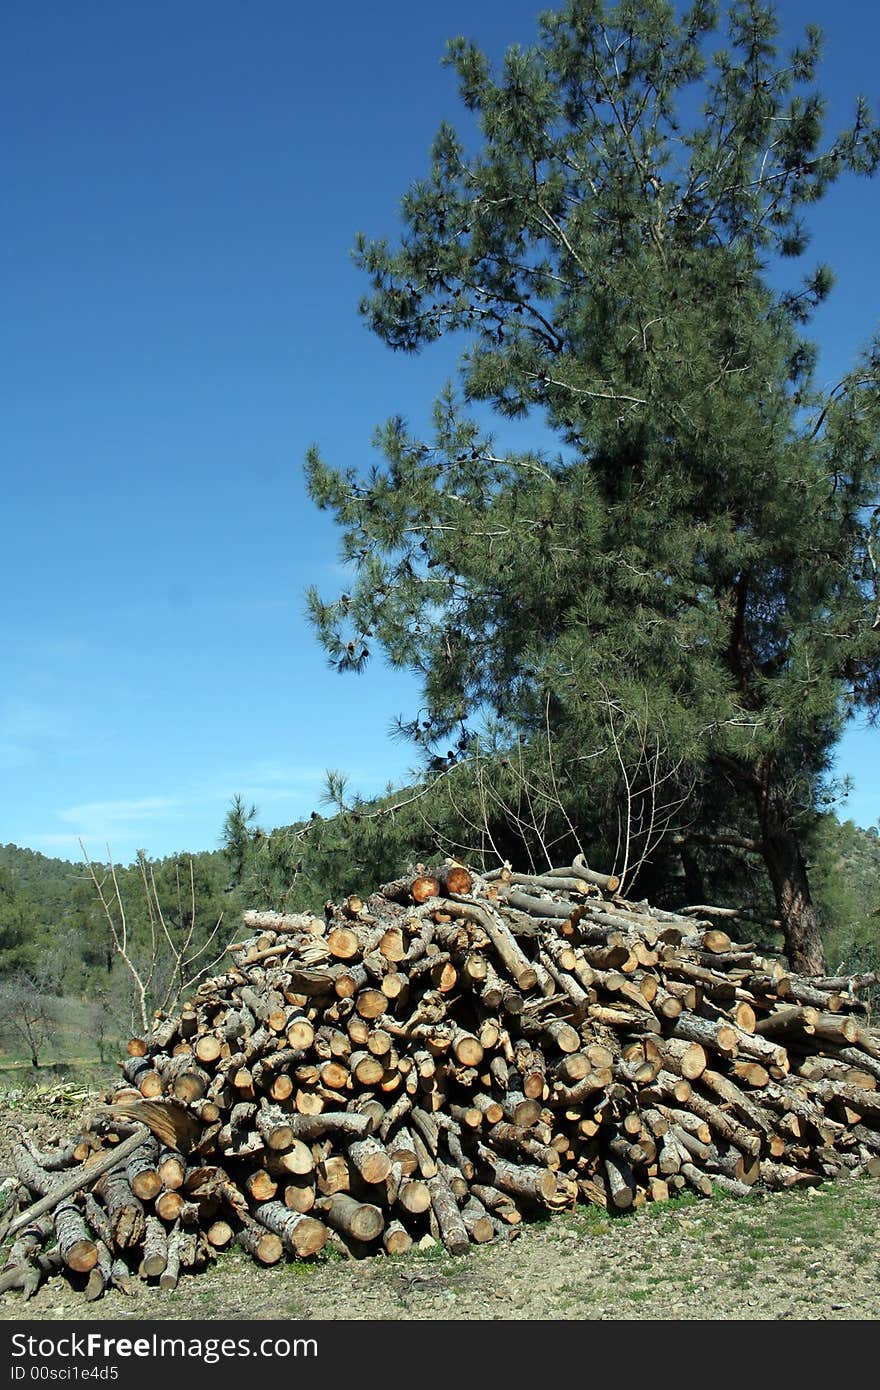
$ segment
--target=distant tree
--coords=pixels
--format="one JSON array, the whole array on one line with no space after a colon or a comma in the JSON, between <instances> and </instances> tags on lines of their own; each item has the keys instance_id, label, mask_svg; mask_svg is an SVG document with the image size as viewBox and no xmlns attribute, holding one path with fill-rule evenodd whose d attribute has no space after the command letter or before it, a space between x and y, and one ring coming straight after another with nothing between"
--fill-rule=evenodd
<instances>
[{"instance_id":1,"label":"distant tree","mask_svg":"<svg viewBox=\"0 0 880 1390\"><path fill-rule=\"evenodd\" d=\"M102 1065L107 1063L120 1037L124 1035L127 1021L124 1010L120 1009L116 993L108 988L103 988L88 999L88 1010L89 1042L97 1049L99 1061Z\"/></svg>"},{"instance_id":2,"label":"distant tree","mask_svg":"<svg viewBox=\"0 0 880 1390\"><path fill-rule=\"evenodd\" d=\"M40 1053L56 1032L60 1019L61 1001L39 970L17 968L0 982L0 1032L7 1042L24 1048L34 1069L38 1069Z\"/></svg>"},{"instance_id":3,"label":"distant tree","mask_svg":"<svg viewBox=\"0 0 880 1390\"><path fill-rule=\"evenodd\" d=\"M488 713L527 741L549 729L558 766L604 749L631 762L631 748L609 746L601 711L646 712L647 728L695 782L680 836L714 830L763 861L793 968L821 973L825 959L803 844L816 821L833 748L851 711L876 711L880 694L880 348L872 342L830 392L815 386L816 349L805 328L833 285L829 267L814 265L794 287L776 288L778 268L808 249L806 216L843 174L874 175L880 160L880 136L863 98L856 101L853 123L829 139L825 133L825 100L815 86L822 36L813 24L796 50L782 53L774 7L762 0L733 0L726 8L726 40L713 49L719 6L698 0L680 15L664 0L606 6L601 0L572 0L540 18L536 46L510 49L497 76L477 46L458 38L447 49L464 105L479 121L479 141L443 124L433 144L429 172L405 194L400 242L357 240L356 258L372 285L360 308L371 329L394 350L413 353L445 335L463 343L458 386L442 390L427 439L395 417L376 433L382 465L334 471L313 447L306 458L309 493L343 528L342 557L357 568L352 586L331 602L310 590L311 620L335 668L360 671L375 648L422 679L423 709L400 726L439 768L467 752L473 730ZM499 448L467 403L490 407L507 422L538 416L559 450ZM601 793L599 761L583 770ZM699 796L720 818L707 826Z\"/></svg>"}]
</instances>

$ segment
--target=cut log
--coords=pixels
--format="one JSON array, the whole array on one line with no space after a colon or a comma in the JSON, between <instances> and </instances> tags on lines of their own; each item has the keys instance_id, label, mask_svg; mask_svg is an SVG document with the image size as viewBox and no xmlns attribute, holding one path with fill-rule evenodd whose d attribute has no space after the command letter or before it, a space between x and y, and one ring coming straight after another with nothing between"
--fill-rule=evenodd
<instances>
[{"instance_id":1,"label":"cut log","mask_svg":"<svg viewBox=\"0 0 880 1390\"><path fill-rule=\"evenodd\" d=\"M284 1256L284 1246L282 1241L275 1233L262 1229L255 1223L251 1225L245 1225L237 1233L237 1241L246 1252L258 1262L267 1266L277 1264Z\"/></svg>"},{"instance_id":2,"label":"cut log","mask_svg":"<svg viewBox=\"0 0 880 1390\"><path fill-rule=\"evenodd\" d=\"M139 1272L144 1278L157 1278L165 1271L168 1256L166 1231L161 1222L154 1217L147 1215L142 1257Z\"/></svg>"},{"instance_id":3,"label":"cut log","mask_svg":"<svg viewBox=\"0 0 880 1390\"><path fill-rule=\"evenodd\" d=\"M336 1193L331 1196L322 1199L318 1205L328 1225L344 1236L365 1242L375 1241L384 1230L385 1220L381 1209L376 1204L360 1202L346 1193Z\"/></svg>"},{"instance_id":4,"label":"cut log","mask_svg":"<svg viewBox=\"0 0 880 1390\"><path fill-rule=\"evenodd\" d=\"M94 1268L98 1261L98 1248L88 1231L81 1212L71 1200L65 1200L56 1207L54 1214L54 1229L61 1258L66 1266L78 1273L86 1273Z\"/></svg>"},{"instance_id":5,"label":"cut log","mask_svg":"<svg viewBox=\"0 0 880 1390\"><path fill-rule=\"evenodd\" d=\"M107 1212L113 1236L114 1247L121 1250L141 1245L145 1229L145 1211L142 1203L133 1193L124 1172L114 1170L103 1175L95 1185L95 1193L101 1201Z\"/></svg>"},{"instance_id":6,"label":"cut log","mask_svg":"<svg viewBox=\"0 0 880 1390\"><path fill-rule=\"evenodd\" d=\"M485 1144L477 1143L477 1154L492 1172L493 1185L508 1193L535 1203L545 1205L556 1195L556 1180L552 1171L531 1165L518 1165L510 1162L493 1153Z\"/></svg>"},{"instance_id":7,"label":"cut log","mask_svg":"<svg viewBox=\"0 0 880 1390\"><path fill-rule=\"evenodd\" d=\"M254 1213L259 1222L280 1237L287 1251L301 1258L308 1258L318 1253L327 1242L328 1228L319 1220L291 1209L281 1202L271 1201L257 1206Z\"/></svg>"},{"instance_id":8,"label":"cut log","mask_svg":"<svg viewBox=\"0 0 880 1390\"><path fill-rule=\"evenodd\" d=\"M126 1176L134 1194L143 1201L152 1201L161 1190L163 1182L157 1166L158 1146L152 1138L129 1157L126 1167Z\"/></svg>"},{"instance_id":9,"label":"cut log","mask_svg":"<svg viewBox=\"0 0 880 1390\"><path fill-rule=\"evenodd\" d=\"M607 1185L609 1203L617 1210L628 1210L634 1203L637 1187L632 1170L625 1161L614 1155L609 1155L604 1161L603 1168Z\"/></svg>"},{"instance_id":10,"label":"cut log","mask_svg":"<svg viewBox=\"0 0 880 1390\"><path fill-rule=\"evenodd\" d=\"M467 1228L461 1216L454 1196L444 1176L438 1172L428 1182L432 1210L436 1218L442 1242L450 1254L457 1255L465 1253L469 1246L470 1240Z\"/></svg>"},{"instance_id":11,"label":"cut log","mask_svg":"<svg viewBox=\"0 0 880 1390\"><path fill-rule=\"evenodd\" d=\"M348 1144L346 1152L349 1160L365 1182L371 1185L383 1183L390 1172L392 1161L385 1147L374 1137L368 1136Z\"/></svg>"},{"instance_id":12,"label":"cut log","mask_svg":"<svg viewBox=\"0 0 880 1390\"><path fill-rule=\"evenodd\" d=\"M407 1253L412 1247L414 1241L404 1225L399 1220L392 1220L385 1228L382 1238L383 1247L387 1255L393 1256Z\"/></svg>"}]
</instances>

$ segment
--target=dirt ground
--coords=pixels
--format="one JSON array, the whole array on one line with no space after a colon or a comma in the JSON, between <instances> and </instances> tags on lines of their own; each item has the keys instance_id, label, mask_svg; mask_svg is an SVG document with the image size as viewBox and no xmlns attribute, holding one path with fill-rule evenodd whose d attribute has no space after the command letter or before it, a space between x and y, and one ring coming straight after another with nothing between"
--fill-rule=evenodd
<instances>
[{"instance_id":1,"label":"dirt ground","mask_svg":"<svg viewBox=\"0 0 880 1390\"><path fill-rule=\"evenodd\" d=\"M652 1204L611 1219L590 1207L517 1228L515 1239L499 1244L472 1246L467 1256L451 1257L435 1244L400 1256L345 1259L333 1250L310 1261L261 1268L238 1250L223 1251L208 1270L182 1278L177 1290L168 1294L145 1282L133 1298L114 1291L90 1305L66 1278L54 1278L26 1305L18 1292L0 1296L0 1320L136 1319L165 1321L194 1319L489 1320L876 1320L880 1315L880 1179L845 1178L816 1188L737 1199L723 1197ZM10 1173L10 1154L22 1128L44 1145L75 1132L81 1107L49 1099L37 1110L20 1105L0 1106L0 1181Z\"/></svg>"}]
</instances>

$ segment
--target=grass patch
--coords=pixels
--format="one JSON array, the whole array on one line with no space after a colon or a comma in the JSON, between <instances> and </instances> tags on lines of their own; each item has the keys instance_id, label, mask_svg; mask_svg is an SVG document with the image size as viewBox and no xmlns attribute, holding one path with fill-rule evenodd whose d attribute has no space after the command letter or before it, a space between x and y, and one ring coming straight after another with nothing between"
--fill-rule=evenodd
<instances>
[{"instance_id":1,"label":"grass patch","mask_svg":"<svg viewBox=\"0 0 880 1390\"><path fill-rule=\"evenodd\" d=\"M422 1247L418 1241L413 1246L402 1258L411 1258L420 1260L433 1261L442 1259L448 1255L441 1241L436 1240L429 1246Z\"/></svg>"}]
</instances>

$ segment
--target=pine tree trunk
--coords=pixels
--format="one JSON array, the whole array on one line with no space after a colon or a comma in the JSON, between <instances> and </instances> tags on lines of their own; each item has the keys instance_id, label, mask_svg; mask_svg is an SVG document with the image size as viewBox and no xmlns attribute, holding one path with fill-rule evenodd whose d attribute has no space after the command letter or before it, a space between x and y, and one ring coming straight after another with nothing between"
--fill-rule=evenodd
<instances>
[{"instance_id":1,"label":"pine tree trunk","mask_svg":"<svg viewBox=\"0 0 880 1390\"><path fill-rule=\"evenodd\" d=\"M797 837L785 824L781 816L765 817L761 839L761 851L772 885L790 967L796 973L807 975L827 975L827 966L817 913L811 897L806 866Z\"/></svg>"},{"instance_id":2,"label":"pine tree trunk","mask_svg":"<svg viewBox=\"0 0 880 1390\"><path fill-rule=\"evenodd\" d=\"M686 843L679 847L679 856L684 874L686 902L691 903L703 903L707 901L707 892L701 868L690 848Z\"/></svg>"}]
</instances>

